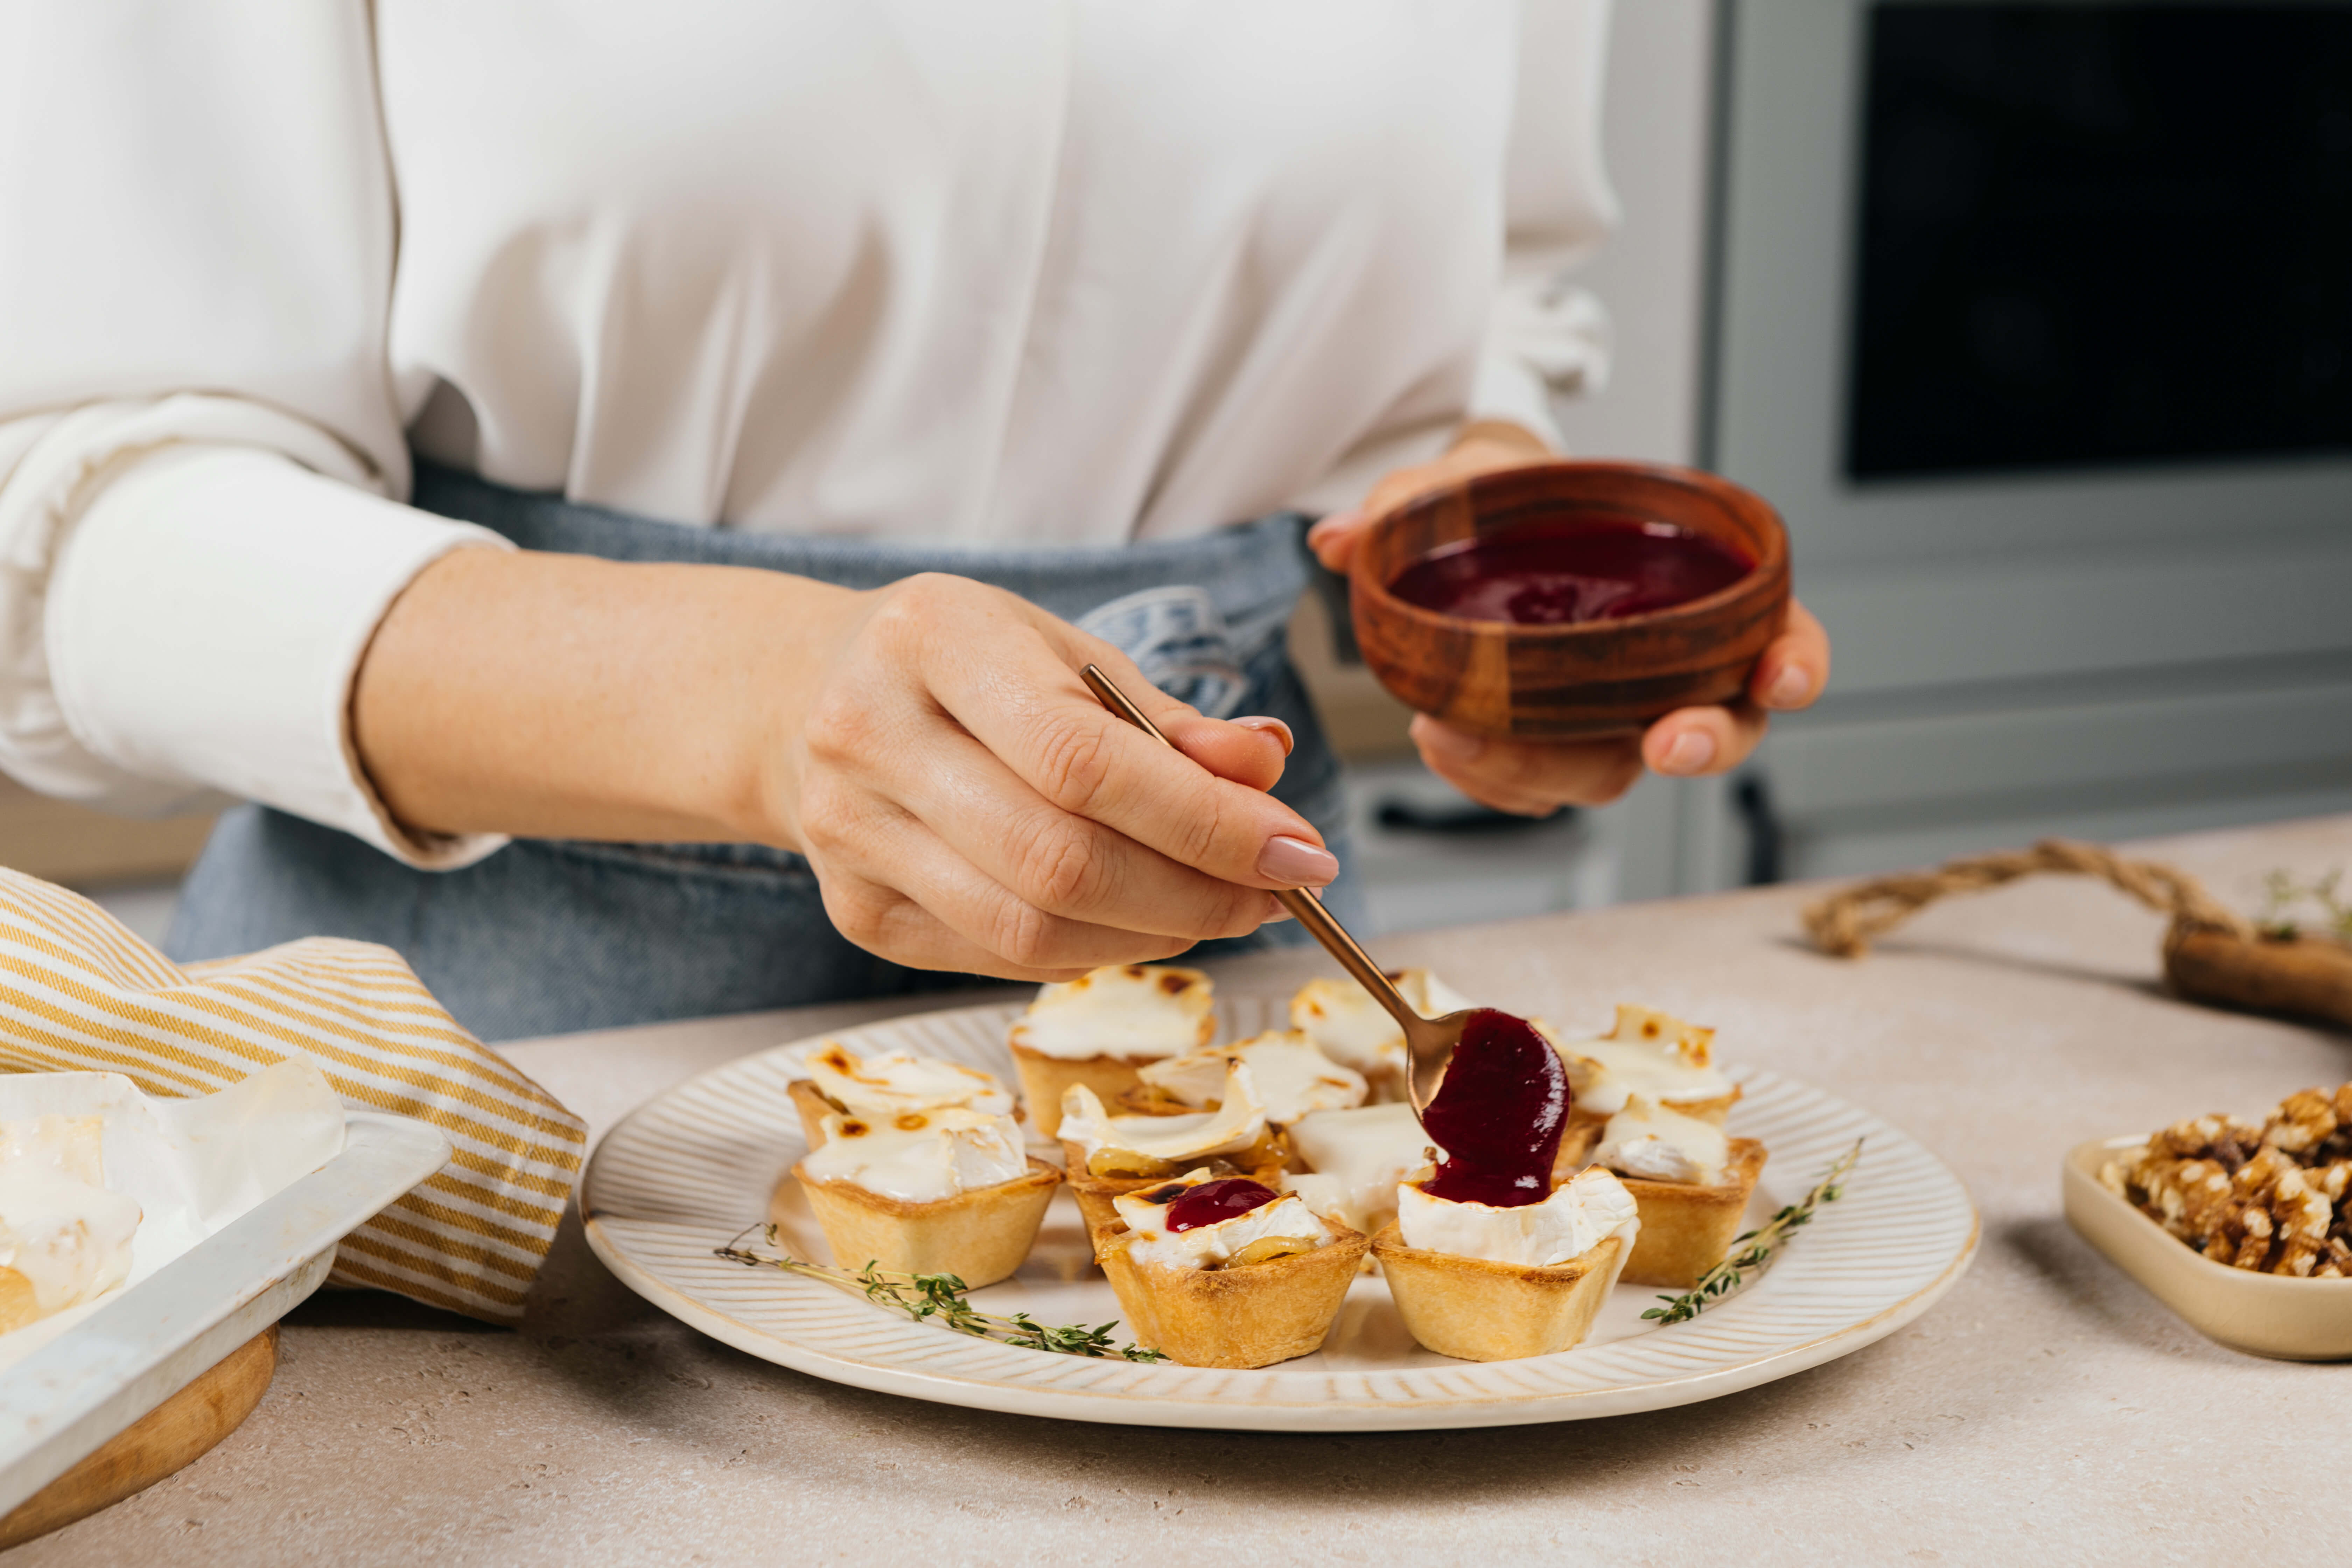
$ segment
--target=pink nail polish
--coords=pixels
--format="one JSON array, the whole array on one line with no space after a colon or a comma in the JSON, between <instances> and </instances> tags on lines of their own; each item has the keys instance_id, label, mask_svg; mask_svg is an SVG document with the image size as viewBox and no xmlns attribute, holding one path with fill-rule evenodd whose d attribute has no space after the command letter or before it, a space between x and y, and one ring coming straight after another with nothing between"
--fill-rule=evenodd
<instances>
[{"instance_id":1,"label":"pink nail polish","mask_svg":"<svg viewBox=\"0 0 2352 1568\"><path fill-rule=\"evenodd\" d=\"M1237 726L1255 731L1273 735L1281 745L1286 758L1293 752L1295 743L1293 733L1288 725L1279 719L1266 716L1244 716L1229 721Z\"/></svg>"},{"instance_id":2,"label":"pink nail polish","mask_svg":"<svg viewBox=\"0 0 2352 1568\"><path fill-rule=\"evenodd\" d=\"M1764 706L1768 708L1794 708L1802 705L1805 700L1813 694L1813 672L1801 664L1782 665L1780 674L1773 677L1771 688L1764 693Z\"/></svg>"},{"instance_id":3,"label":"pink nail polish","mask_svg":"<svg viewBox=\"0 0 2352 1568\"><path fill-rule=\"evenodd\" d=\"M1712 737L1701 731L1688 731L1677 737L1668 748L1661 761L1660 772L1673 774L1685 774L1701 772L1715 760L1717 746Z\"/></svg>"},{"instance_id":4,"label":"pink nail polish","mask_svg":"<svg viewBox=\"0 0 2352 1568\"><path fill-rule=\"evenodd\" d=\"M1328 850L1296 837L1277 835L1267 841L1255 866L1259 876L1292 887L1322 887L1335 879L1339 872L1339 862Z\"/></svg>"}]
</instances>

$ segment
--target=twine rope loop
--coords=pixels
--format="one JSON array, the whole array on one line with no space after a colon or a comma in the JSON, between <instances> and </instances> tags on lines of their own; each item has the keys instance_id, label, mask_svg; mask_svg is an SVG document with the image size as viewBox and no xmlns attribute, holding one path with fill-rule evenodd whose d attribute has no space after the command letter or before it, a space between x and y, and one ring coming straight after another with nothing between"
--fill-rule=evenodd
<instances>
[{"instance_id":1,"label":"twine rope loop","mask_svg":"<svg viewBox=\"0 0 2352 1568\"><path fill-rule=\"evenodd\" d=\"M2250 921L2212 899L2193 876L2160 862L2126 860L2101 845L2050 838L2027 848L1954 859L1936 870L1900 873L1861 882L1814 903L1803 912L1804 925L1817 945L1832 955L1854 959L1866 954L1872 942L1928 904L1950 894L1982 892L2039 872L2097 877L2171 921L2167 945L2195 931L2218 931L2250 941L2256 934Z\"/></svg>"}]
</instances>

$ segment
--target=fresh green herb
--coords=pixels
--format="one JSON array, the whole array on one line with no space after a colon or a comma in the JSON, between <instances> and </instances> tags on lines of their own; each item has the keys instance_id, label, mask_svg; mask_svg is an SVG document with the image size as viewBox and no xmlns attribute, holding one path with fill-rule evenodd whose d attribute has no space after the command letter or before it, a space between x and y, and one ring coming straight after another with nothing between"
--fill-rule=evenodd
<instances>
[{"instance_id":1,"label":"fresh green herb","mask_svg":"<svg viewBox=\"0 0 2352 1568\"><path fill-rule=\"evenodd\" d=\"M1842 1195L1841 1182L1857 1161L1864 1143L1860 1139L1829 1168L1804 1198L1780 1210L1764 1226L1736 1237L1727 1257L1702 1277L1696 1289L1678 1296L1660 1296L1666 1305L1644 1310L1643 1318L1670 1324L1691 1321L1707 1305L1739 1289L1750 1270L1759 1270L1788 1244L1795 1231L1811 1222L1819 1205L1835 1201Z\"/></svg>"},{"instance_id":2,"label":"fresh green herb","mask_svg":"<svg viewBox=\"0 0 2352 1568\"><path fill-rule=\"evenodd\" d=\"M877 1304L898 1309L917 1321L933 1320L957 1331L1019 1347L1085 1357L1156 1363L1169 1359L1162 1352L1112 1342L1109 1322L1092 1327L1041 1325L1024 1312L1003 1316L982 1311L969 1304L965 1281L952 1274L913 1274L881 1269L872 1259L858 1272L807 1263L780 1251L772 1256L747 1249L740 1244L754 1229L762 1231L768 1247L779 1246L777 1226L772 1224L749 1228L715 1252L717 1257L752 1267L768 1267L809 1277L862 1294Z\"/></svg>"},{"instance_id":3,"label":"fresh green herb","mask_svg":"<svg viewBox=\"0 0 2352 1568\"><path fill-rule=\"evenodd\" d=\"M2352 942L2352 905L2336 895L2344 873L2339 868L2305 887L2284 869L2273 869L2265 876L2265 906L2256 923L2262 935L2277 940L2292 940L2301 934L2303 922L2294 918L2297 910L2306 904L2315 908L2329 933L2339 940Z\"/></svg>"}]
</instances>

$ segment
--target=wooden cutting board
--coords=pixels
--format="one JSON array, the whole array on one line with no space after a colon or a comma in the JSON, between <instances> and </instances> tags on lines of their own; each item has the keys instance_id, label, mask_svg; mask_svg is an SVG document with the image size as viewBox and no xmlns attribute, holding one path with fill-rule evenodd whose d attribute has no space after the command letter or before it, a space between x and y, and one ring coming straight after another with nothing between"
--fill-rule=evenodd
<instances>
[{"instance_id":1,"label":"wooden cutting board","mask_svg":"<svg viewBox=\"0 0 2352 1568\"><path fill-rule=\"evenodd\" d=\"M259 1403L273 1376L278 1356L278 1327L271 1325L0 1520L0 1551L60 1528L129 1497L184 1467L234 1431Z\"/></svg>"}]
</instances>

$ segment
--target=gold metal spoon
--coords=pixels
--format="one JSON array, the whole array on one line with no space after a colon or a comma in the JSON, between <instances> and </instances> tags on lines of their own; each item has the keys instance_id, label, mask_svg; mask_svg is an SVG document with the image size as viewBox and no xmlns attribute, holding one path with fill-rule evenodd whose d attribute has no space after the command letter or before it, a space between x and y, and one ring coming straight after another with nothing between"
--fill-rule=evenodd
<instances>
[{"instance_id":1,"label":"gold metal spoon","mask_svg":"<svg viewBox=\"0 0 2352 1568\"><path fill-rule=\"evenodd\" d=\"M1301 889L1276 890L1275 897L1401 1026L1408 1047L1408 1093L1417 1116L1433 1097L1471 1013L1460 1010L1433 1019L1423 1017L1409 1005L1380 967L1310 890ZM1082 679L1109 710L1171 750L1174 745L1098 667L1090 663L1080 671Z\"/></svg>"}]
</instances>

